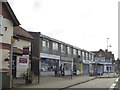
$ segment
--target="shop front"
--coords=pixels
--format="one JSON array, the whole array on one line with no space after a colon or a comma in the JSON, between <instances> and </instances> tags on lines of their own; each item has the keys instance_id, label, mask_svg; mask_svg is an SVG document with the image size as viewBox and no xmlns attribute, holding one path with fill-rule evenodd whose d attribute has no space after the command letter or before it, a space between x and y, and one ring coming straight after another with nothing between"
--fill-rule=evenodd
<instances>
[{"instance_id":1,"label":"shop front","mask_svg":"<svg viewBox=\"0 0 120 90\"><path fill-rule=\"evenodd\" d=\"M89 60L83 60L82 70L82 74L85 75L91 74L89 73L92 72L92 67L91 63L93 63Z\"/></svg>"},{"instance_id":2,"label":"shop front","mask_svg":"<svg viewBox=\"0 0 120 90\"><path fill-rule=\"evenodd\" d=\"M41 59L39 63L40 65L39 69L40 71L40 75L43 76L55 76L55 71L59 71L59 65L60 57L56 55L49 54L41 53Z\"/></svg>"},{"instance_id":3,"label":"shop front","mask_svg":"<svg viewBox=\"0 0 120 90\"><path fill-rule=\"evenodd\" d=\"M78 75L82 74L82 66L83 68L82 61L78 58L74 58L73 65L73 75Z\"/></svg>"},{"instance_id":4,"label":"shop front","mask_svg":"<svg viewBox=\"0 0 120 90\"><path fill-rule=\"evenodd\" d=\"M61 65L64 69L64 74L67 75L71 75L72 74L73 66L73 58L61 57L60 63L60 67Z\"/></svg>"}]
</instances>

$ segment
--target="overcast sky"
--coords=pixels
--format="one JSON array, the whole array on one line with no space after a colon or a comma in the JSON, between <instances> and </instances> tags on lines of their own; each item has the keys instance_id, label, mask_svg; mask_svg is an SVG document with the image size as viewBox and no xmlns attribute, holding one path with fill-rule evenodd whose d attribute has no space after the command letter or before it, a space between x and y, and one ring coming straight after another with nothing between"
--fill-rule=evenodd
<instances>
[{"instance_id":1,"label":"overcast sky","mask_svg":"<svg viewBox=\"0 0 120 90\"><path fill-rule=\"evenodd\" d=\"M109 51L111 51L115 54L115 58L117 58L118 52L118 1L120 0L8 0L13 10L21 24L22 27L29 31L33 31L40 32L43 34L62 41L78 47L89 51L95 51L101 49L105 50L107 47L107 38L110 38L108 42L112 47L108 47Z\"/></svg>"}]
</instances>

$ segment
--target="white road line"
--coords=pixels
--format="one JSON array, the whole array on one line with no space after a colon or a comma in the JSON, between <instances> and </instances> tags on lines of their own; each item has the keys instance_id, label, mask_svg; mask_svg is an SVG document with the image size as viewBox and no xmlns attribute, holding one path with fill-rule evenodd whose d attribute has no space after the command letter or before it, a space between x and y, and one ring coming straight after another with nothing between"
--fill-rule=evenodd
<instances>
[{"instance_id":1,"label":"white road line","mask_svg":"<svg viewBox=\"0 0 120 90\"><path fill-rule=\"evenodd\" d=\"M109 89L109 90L113 90L117 83L119 79L118 77L114 83L113 83Z\"/></svg>"},{"instance_id":2,"label":"white road line","mask_svg":"<svg viewBox=\"0 0 120 90\"><path fill-rule=\"evenodd\" d=\"M116 84L115 82L114 84L111 84L113 85L109 88L114 88Z\"/></svg>"},{"instance_id":3,"label":"white road line","mask_svg":"<svg viewBox=\"0 0 120 90\"><path fill-rule=\"evenodd\" d=\"M117 78L116 82L118 82L119 78Z\"/></svg>"}]
</instances>

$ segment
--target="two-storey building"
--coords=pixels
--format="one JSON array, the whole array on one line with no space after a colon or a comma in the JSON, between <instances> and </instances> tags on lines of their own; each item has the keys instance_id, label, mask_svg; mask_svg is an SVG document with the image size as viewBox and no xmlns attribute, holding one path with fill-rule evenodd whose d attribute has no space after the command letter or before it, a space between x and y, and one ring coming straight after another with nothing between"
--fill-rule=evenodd
<instances>
[{"instance_id":1,"label":"two-storey building","mask_svg":"<svg viewBox=\"0 0 120 90\"><path fill-rule=\"evenodd\" d=\"M9 4L6 0L0 0L0 76L2 72L2 79L0 81L2 81L2 86L3 88L8 87L9 83L9 79L11 79L7 77L11 75L9 73L10 69L10 60L11 44L11 40L13 36L13 30L14 26L19 26L20 24L15 15Z\"/></svg>"},{"instance_id":2,"label":"two-storey building","mask_svg":"<svg viewBox=\"0 0 120 90\"><path fill-rule=\"evenodd\" d=\"M27 68L28 70L31 66L30 62L31 60L31 43L33 39L34 41L34 38L30 35L32 34L29 34L26 30L19 26L15 26L17 27L14 27L13 32L14 36L13 34L14 41L13 48L13 76L16 77L22 77L23 74L27 72Z\"/></svg>"},{"instance_id":3,"label":"two-storey building","mask_svg":"<svg viewBox=\"0 0 120 90\"><path fill-rule=\"evenodd\" d=\"M91 61L93 61L94 57L94 55L92 53L69 44L63 42L47 36L42 34L39 32L30 32L30 34L34 37L34 41L32 43L32 53L33 57L32 62L32 71L37 74L38 74L39 71L41 75L54 75L55 70L59 71L61 66L64 67L65 75L71 75L73 73L73 69L76 69L76 74L88 74L89 72L89 66Z\"/></svg>"},{"instance_id":4,"label":"two-storey building","mask_svg":"<svg viewBox=\"0 0 120 90\"><path fill-rule=\"evenodd\" d=\"M108 52L108 50L105 50L105 51L101 49L98 51L93 51L91 52L95 54L95 59L94 63L99 64L99 66L97 68L98 73L104 73L113 72L114 68L113 61L114 63L114 54L111 53L113 52Z\"/></svg>"}]
</instances>

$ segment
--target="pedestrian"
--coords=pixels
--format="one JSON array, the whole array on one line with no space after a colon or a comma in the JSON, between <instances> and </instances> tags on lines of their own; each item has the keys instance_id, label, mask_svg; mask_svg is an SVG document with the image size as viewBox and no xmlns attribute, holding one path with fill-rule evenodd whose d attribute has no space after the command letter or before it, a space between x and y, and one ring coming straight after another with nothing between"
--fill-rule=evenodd
<instances>
[{"instance_id":1,"label":"pedestrian","mask_svg":"<svg viewBox=\"0 0 120 90\"><path fill-rule=\"evenodd\" d=\"M61 71L63 77L65 75L64 66L62 69L62 73Z\"/></svg>"},{"instance_id":2,"label":"pedestrian","mask_svg":"<svg viewBox=\"0 0 120 90\"><path fill-rule=\"evenodd\" d=\"M59 69L59 76L63 75L62 74L62 63Z\"/></svg>"},{"instance_id":3,"label":"pedestrian","mask_svg":"<svg viewBox=\"0 0 120 90\"><path fill-rule=\"evenodd\" d=\"M73 67L73 75L77 75L77 69L75 64Z\"/></svg>"},{"instance_id":4,"label":"pedestrian","mask_svg":"<svg viewBox=\"0 0 120 90\"><path fill-rule=\"evenodd\" d=\"M54 70L55 72L55 76L59 75L58 74L58 70L59 70L56 66Z\"/></svg>"}]
</instances>

